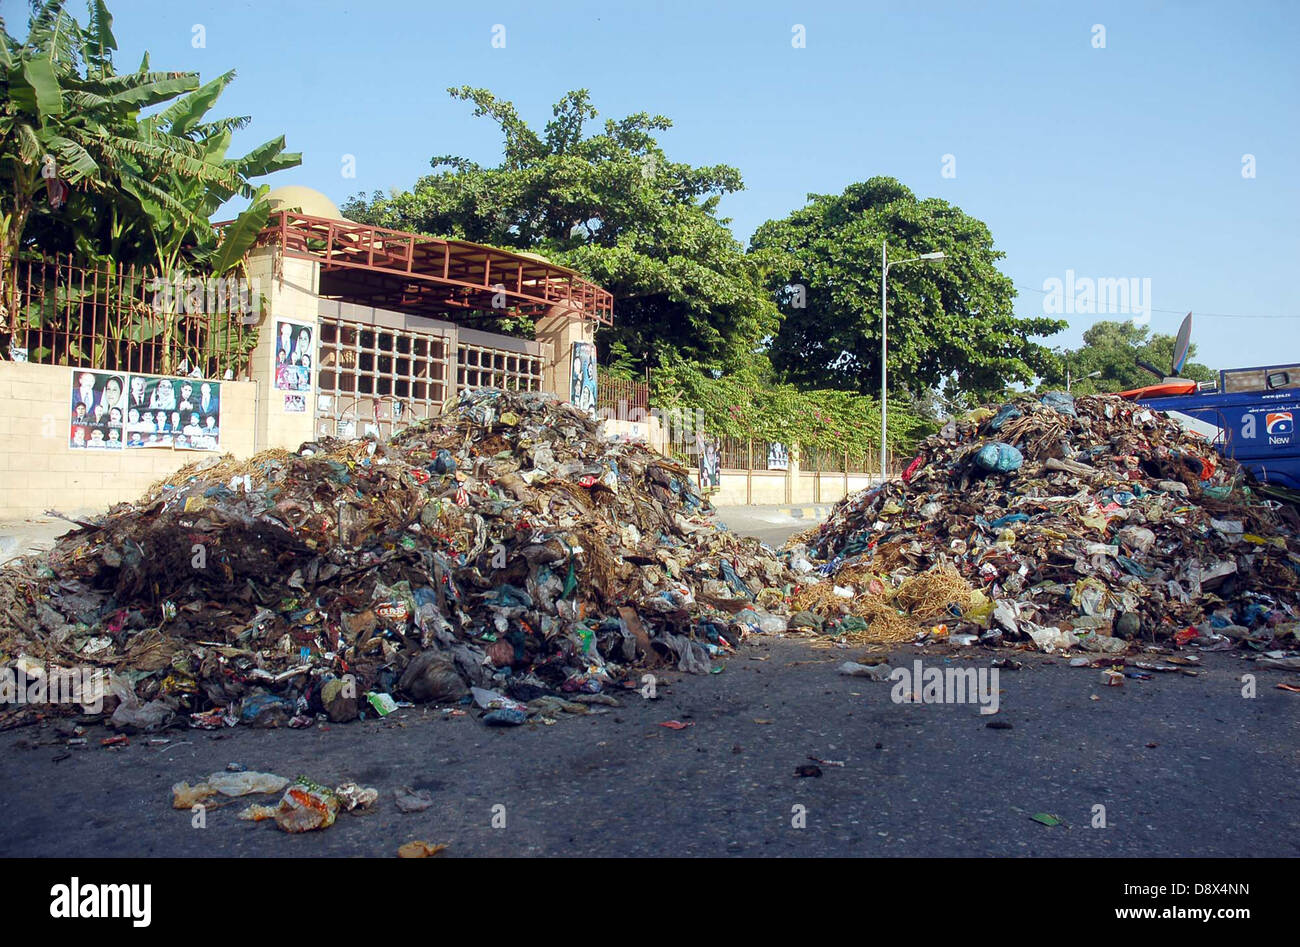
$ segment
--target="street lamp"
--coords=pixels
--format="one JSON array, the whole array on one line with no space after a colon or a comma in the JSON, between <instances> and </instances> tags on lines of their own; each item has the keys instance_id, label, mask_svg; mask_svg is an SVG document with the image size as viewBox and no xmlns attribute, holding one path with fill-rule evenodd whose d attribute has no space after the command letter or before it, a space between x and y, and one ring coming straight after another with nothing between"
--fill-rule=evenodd
<instances>
[{"instance_id":1,"label":"street lamp","mask_svg":"<svg viewBox=\"0 0 1300 947\"><path fill-rule=\"evenodd\" d=\"M1072 380L1070 368L1067 363L1067 393L1070 393L1072 389ZM1088 379L1101 377L1103 373L1099 370L1088 373L1082 377Z\"/></svg>"},{"instance_id":2,"label":"street lamp","mask_svg":"<svg viewBox=\"0 0 1300 947\"><path fill-rule=\"evenodd\" d=\"M925 253L913 258L890 262L887 256L887 243L882 240L882 268L881 291L882 313L881 366L881 436L880 459L882 485L886 477L887 441L887 278L890 267L921 261L939 261L945 259L945 254L941 251Z\"/></svg>"}]
</instances>

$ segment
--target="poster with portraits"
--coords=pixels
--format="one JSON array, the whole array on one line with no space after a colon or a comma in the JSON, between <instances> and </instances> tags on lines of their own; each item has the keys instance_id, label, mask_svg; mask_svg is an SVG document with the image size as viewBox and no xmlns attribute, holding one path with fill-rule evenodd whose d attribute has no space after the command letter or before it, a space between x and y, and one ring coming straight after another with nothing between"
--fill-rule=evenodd
<instances>
[{"instance_id":1,"label":"poster with portraits","mask_svg":"<svg viewBox=\"0 0 1300 947\"><path fill-rule=\"evenodd\" d=\"M700 449L699 460L699 480L702 488L716 488L720 486L720 454L718 442L714 439L697 436L697 443Z\"/></svg>"},{"instance_id":2,"label":"poster with portraits","mask_svg":"<svg viewBox=\"0 0 1300 947\"><path fill-rule=\"evenodd\" d=\"M74 449L126 449L163 448L194 450L218 450L220 446L220 383L201 379L104 372L74 369L72 375L70 447Z\"/></svg>"},{"instance_id":3,"label":"poster with portraits","mask_svg":"<svg viewBox=\"0 0 1300 947\"><path fill-rule=\"evenodd\" d=\"M70 449L96 449L119 450L123 449L123 424L126 407L127 375L74 368L71 380L71 402L69 444Z\"/></svg>"},{"instance_id":4,"label":"poster with portraits","mask_svg":"<svg viewBox=\"0 0 1300 947\"><path fill-rule=\"evenodd\" d=\"M312 335L313 329L308 325L276 320L276 333L274 385L277 390L297 392L310 390L311 385L311 373L313 361Z\"/></svg>"},{"instance_id":5,"label":"poster with portraits","mask_svg":"<svg viewBox=\"0 0 1300 947\"><path fill-rule=\"evenodd\" d=\"M789 469L789 459L787 446L781 443L771 442L768 445L767 470L786 471Z\"/></svg>"},{"instance_id":6,"label":"poster with portraits","mask_svg":"<svg viewBox=\"0 0 1300 947\"><path fill-rule=\"evenodd\" d=\"M572 361L571 370L570 401L582 410L592 412L596 410L597 396L597 373L596 348L593 343L575 342L572 346Z\"/></svg>"}]
</instances>

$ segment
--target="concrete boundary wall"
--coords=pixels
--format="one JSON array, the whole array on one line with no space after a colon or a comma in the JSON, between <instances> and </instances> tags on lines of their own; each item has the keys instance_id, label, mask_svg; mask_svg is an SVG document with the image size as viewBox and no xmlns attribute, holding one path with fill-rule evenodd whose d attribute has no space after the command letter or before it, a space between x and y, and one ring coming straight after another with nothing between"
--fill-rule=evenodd
<instances>
[{"instance_id":1,"label":"concrete boundary wall","mask_svg":"<svg viewBox=\"0 0 1300 947\"><path fill-rule=\"evenodd\" d=\"M107 450L74 449L69 446L72 369L68 367L0 361L0 520L31 518L51 508L70 515L102 512L115 503L138 499L150 485L185 465L224 453L246 456L254 453L254 384L250 382L221 381L221 444L219 452L160 448Z\"/></svg>"},{"instance_id":2,"label":"concrete boundary wall","mask_svg":"<svg viewBox=\"0 0 1300 947\"><path fill-rule=\"evenodd\" d=\"M801 473L796 470L786 471L752 471L722 469L720 473L720 486L709 498L716 505L787 505L831 504L849 494L866 488L878 482L878 478L859 474L827 473Z\"/></svg>"}]
</instances>

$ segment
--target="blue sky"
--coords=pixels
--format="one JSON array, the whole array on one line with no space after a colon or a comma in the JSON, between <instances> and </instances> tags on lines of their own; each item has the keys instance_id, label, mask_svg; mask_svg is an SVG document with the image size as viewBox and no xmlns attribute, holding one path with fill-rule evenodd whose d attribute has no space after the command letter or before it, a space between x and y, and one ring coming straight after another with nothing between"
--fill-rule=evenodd
<instances>
[{"instance_id":1,"label":"blue sky","mask_svg":"<svg viewBox=\"0 0 1300 947\"><path fill-rule=\"evenodd\" d=\"M920 195L943 197L988 223L1019 293L1017 313L1041 314L1044 281L1055 276L1150 278L1153 329L1172 334L1184 311L1292 318L1197 318L1198 359L1216 368L1300 359L1300 303L1295 274L1300 252L1300 3L1006 3L618 2L470 3L333 0L110 0L124 69L148 48L155 68L198 69L206 79L232 67L240 74L218 111L255 117L236 145L252 146L283 131L304 165L270 180L316 187L340 203L354 192L411 186L434 154L455 153L494 164L501 145L494 126L445 94L452 85L484 86L515 102L530 122L544 124L554 101L571 88L588 87L603 118L641 110L667 115L676 124L662 142L674 160L732 164L742 170L747 188L721 204L742 242L763 222L800 206L809 192L828 193L877 174L896 176ZM11 34L25 31L25 0L0 0ZM1048 344L1071 346L1098 316L1079 316ZM493 25L505 25L505 49L491 47ZM793 25L806 29L806 48L792 48ZM356 178L342 176L344 154L355 155ZM943 156L954 155L956 177L942 177ZM204 26L206 47L193 48L194 24ZM1094 48L1094 24L1105 27L1105 48ZM1246 154L1254 155L1256 177L1241 174Z\"/></svg>"}]
</instances>

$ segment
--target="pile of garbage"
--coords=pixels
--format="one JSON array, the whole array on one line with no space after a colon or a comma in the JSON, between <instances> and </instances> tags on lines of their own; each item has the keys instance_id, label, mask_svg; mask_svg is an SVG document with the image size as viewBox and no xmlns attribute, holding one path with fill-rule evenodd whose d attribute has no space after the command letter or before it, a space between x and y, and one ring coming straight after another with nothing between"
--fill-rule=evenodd
<instances>
[{"instance_id":1,"label":"pile of garbage","mask_svg":"<svg viewBox=\"0 0 1300 947\"><path fill-rule=\"evenodd\" d=\"M0 571L0 664L22 657L29 669L94 666L107 672L103 695L117 725L151 730L187 716L192 726L309 724L319 714L336 721L389 712L402 701L476 702L498 724L518 723L539 713L585 711L600 693L627 679L632 667L662 664L704 673L751 628L779 625L783 592L796 578L775 550L716 525L687 468L638 444L603 438L596 420L549 395L481 389L464 393L444 414L409 428L388 441L321 439L292 452L271 450L245 460L214 457L182 469L133 502L64 536L46 557L29 557Z\"/></svg>"},{"instance_id":2,"label":"pile of garbage","mask_svg":"<svg viewBox=\"0 0 1300 947\"><path fill-rule=\"evenodd\" d=\"M1040 398L1027 395L950 420L925 442L901 478L851 495L836 506L826 522L791 541L792 562L807 578L792 599L790 626L828 633L854 633L878 641L947 639L956 644L1022 642L1043 649L1121 653L1133 645L1194 645L1210 649L1295 647L1300 624L1300 543L1295 510L1253 494L1246 471L1162 413L1114 396L1073 397L1056 391Z\"/></svg>"}]
</instances>

